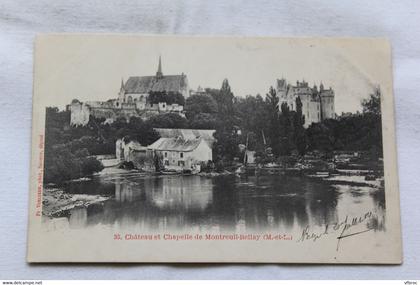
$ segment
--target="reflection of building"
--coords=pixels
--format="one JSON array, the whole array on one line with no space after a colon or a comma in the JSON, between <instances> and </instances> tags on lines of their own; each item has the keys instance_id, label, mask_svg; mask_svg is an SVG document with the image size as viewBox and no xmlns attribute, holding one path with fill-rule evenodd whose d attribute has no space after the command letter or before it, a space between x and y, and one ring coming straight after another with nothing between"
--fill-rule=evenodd
<instances>
[{"instance_id":1,"label":"reflection of building","mask_svg":"<svg viewBox=\"0 0 420 285\"><path fill-rule=\"evenodd\" d=\"M213 190L211 181L199 176L187 176L185 177L165 177L157 182L152 180L146 181L146 198L156 206L161 209L169 209L181 211L190 210L203 210L212 202L213 196ZM200 188L195 186L200 185Z\"/></svg>"},{"instance_id":2,"label":"reflection of building","mask_svg":"<svg viewBox=\"0 0 420 285\"><path fill-rule=\"evenodd\" d=\"M245 160L246 164L255 164L255 153L256 153L255 151L247 150L245 152Z\"/></svg>"},{"instance_id":3,"label":"reflection of building","mask_svg":"<svg viewBox=\"0 0 420 285\"><path fill-rule=\"evenodd\" d=\"M89 122L90 116L105 119L105 122L109 123L120 117L127 120L131 117L139 117L146 119L151 116L163 113L174 112L183 116L183 106L176 98L183 97L187 97L189 92L188 80L186 74L176 75L163 75L161 61L160 57L158 68L155 76L142 76L131 77L124 83L122 80L120 91L117 99L111 99L105 102L99 101L91 101L83 103L75 99L71 103L68 108L71 112L71 118L70 122L72 126L85 125ZM155 97L152 101L151 94Z\"/></svg>"},{"instance_id":4,"label":"reflection of building","mask_svg":"<svg viewBox=\"0 0 420 285\"><path fill-rule=\"evenodd\" d=\"M134 201L141 195L142 191L141 187L137 184L124 179L116 179L115 182L115 200L119 202L132 202Z\"/></svg>"},{"instance_id":5,"label":"reflection of building","mask_svg":"<svg viewBox=\"0 0 420 285\"><path fill-rule=\"evenodd\" d=\"M330 88L326 90L321 82L319 91L315 84L311 89L305 81L301 82L297 81L295 86L288 84L285 79L279 79L277 83L276 87L280 105L286 103L291 111L296 111L296 99L299 98L302 104L302 113L305 117L305 127L307 127L313 123L320 122L323 120L331 118L335 118L335 113L334 100L335 96L334 91Z\"/></svg>"}]
</instances>

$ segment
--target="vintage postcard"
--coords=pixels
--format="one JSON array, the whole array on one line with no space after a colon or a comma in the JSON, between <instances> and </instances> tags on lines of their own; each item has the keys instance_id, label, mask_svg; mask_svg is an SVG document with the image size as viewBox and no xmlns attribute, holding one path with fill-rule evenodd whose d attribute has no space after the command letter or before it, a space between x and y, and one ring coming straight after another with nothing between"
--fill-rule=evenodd
<instances>
[{"instance_id":1,"label":"vintage postcard","mask_svg":"<svg viewBox=\"0 0 420 285\"><path fill-rule=\"evenodd\" d=\"M35 45L32 150L28 248L27 261L32 262L165 262L332 263L373 263L398 264L402 262L402 254L390 43L384 39L270 38L58 34L37 36Z\"/></svg>"}]
</instances>

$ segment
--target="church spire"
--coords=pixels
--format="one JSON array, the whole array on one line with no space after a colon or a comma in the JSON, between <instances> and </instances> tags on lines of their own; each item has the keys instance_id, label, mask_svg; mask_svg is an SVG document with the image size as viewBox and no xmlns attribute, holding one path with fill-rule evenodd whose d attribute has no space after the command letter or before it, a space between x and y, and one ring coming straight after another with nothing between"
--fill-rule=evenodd
<instances>
[{"instance_id":1,"label":"church spire","mask_svg":"<svg viewBox=\"0 0 420 285\"><path fill-rule=\"evenodd\" d=\"M162 69L161 60L161 56L159 56L159 60L158 69L156 75L156 77L160 77L159 78L163 76Z\"/></svg>"},{"instance_id":2,"label":"church spire","mask_svg":"<svg viewBox=\"0 0 420 285\"><path fill-rule=\"evenodd\" d=\"M124 89L124 81L122 77L121 82L120 92L121 91L125 90Z\"/></svg>"}]
</instances>

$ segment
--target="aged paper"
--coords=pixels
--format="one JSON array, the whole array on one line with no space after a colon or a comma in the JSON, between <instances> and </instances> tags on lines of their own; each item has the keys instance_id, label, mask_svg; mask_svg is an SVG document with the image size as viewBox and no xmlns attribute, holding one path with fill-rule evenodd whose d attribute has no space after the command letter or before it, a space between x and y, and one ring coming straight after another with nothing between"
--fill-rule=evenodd
<instances>
[{"instance_id":1,"label":"aged paper","mask_svg":"<svg viewBox=\"0 0 420 285\"><path fill-rule=\"evenodd\" d=\"M40 35L35 44L32 149L28 248L27 261L32 262L235 262L270 263L374 263L397 264L402 262L402 253L392 85L391 47L384 39L191 37L119 35Z\"/></svg>"}]
</instances>

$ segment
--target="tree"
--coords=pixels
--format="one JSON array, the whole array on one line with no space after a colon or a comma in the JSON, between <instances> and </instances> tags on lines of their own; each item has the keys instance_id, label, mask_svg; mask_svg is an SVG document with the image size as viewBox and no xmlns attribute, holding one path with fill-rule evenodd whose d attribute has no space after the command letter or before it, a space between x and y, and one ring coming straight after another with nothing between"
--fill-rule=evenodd
<instances>
[{"instance_id":1,"label":"tree","mask_svg":"<svg viewBox=\"0 0 420 285\"><path fill-rule=\"evenodd\" d=\"M258 143L263 144L262 135L262 131L268 134L268 129L267 122L269 119L268 107L266 102L264 100L261 95L253 96L249 95L244 98L237 98L234 105L235 111L235 115L237 118L237 123L243 131L244 136L246 136L246 133L252 132L256 134L256 138Z\"/></svg>"},{"instance_id":2,"label":"tree","mask_svg":"<svg viewBox=\"0 0 420 285\"><path fill-rule=\"evenodd\" d=\"M213 159L217 162L222 161L224 166L231 164L235 157L238 157L239 153L238 142L237 134L224 128L221 128L216 130L214 134L215 142L213 146Z\"/></svg>"},{"instance_id":3,"label":"tree","mask_svg":"<svg viewBox=\"0 0 420 285\"><path fill-rule=\"evenodd\" d=\"M380 91L378 87L369 97L369 99L363 100L361 103L363 110L362 115L354 115L337 119L331 119L325 120L320 123L313 124L306 130L306 134L308 142L308 149L329 152L336 150L353 151L366 151L370 153L372 158L383 157L382 132L382 128L380 104Z\"/></svg>"},{"instance_id":4,"label":"tree","mask_svg":"<svg viewBox=\"0 0 420 285\"><path fill-rule=\"evenodd\" d=\"M232 92L227 79L225 79L219 92L210 91L217 104L218 109L217 118L218 122L216 126L216 131L214 135L216 141L213 147L213 157L217 163L217 168L223 167L232 163L235 157L238 157L238 146L239 142L238 133L238 128L235 124L236 120L235 116L234 107L235 98Z\"/></svg>"},{"instance_id":5,"label":"tree","mask_svg":"<svg viewBox=\"0 0 420 285\"><path fill-rule=\"evenodd\" d=\"M148 121L148 123L155 128L185 128L189 125L187 119L175 113L164 113L151 117Z\"/></svg>"},{"instance_id":6,"label":"tree","mask_svg":"<svg viewBox=\"0 0 420 285\"><path fill-rule=\"evenodd\" d=\"M369 99L364 99L362 102L363 112L366 113L370 113L375 114L380 116L381 114L381 92L379 87L376 87L373 94L370 94L370 95Z\"/></svg>"},{"instance_id":7,"label":"tree","mask_svg":"<svg viewBox=\"0 0 420 285\"><path fill-rule=\"evenodd\" d=\"M307 145L307 141L305 133L305 127L304 129L305 120L304 116L302 113L302 103L299 96L296 99L296 111L294 114L293 122L294 128L294 142L297 150L300 155L304 155L306 151Z\"/></svg>"},{"instance_id":8,"label":"tree","mask_svg":"<svg viewBox=\"0 0 420 285\"><path fill-rule=\"evenodd\" d=\"M190 120L194 119L195 115L203 113L216 115L215 114L218 112L218 108L217 103L211 95L205 94L196 94L198 95L193 95L188 98L187 97L185 109L186 113L186 117Z\"/></svg>"},{"instance_id":9,"label":"tree","mask_svg":"<svg viewBox=\"0 0 420 285\"><path fill-rule=\"evenodd\" d=\"M288 105L285 102L281 104L281 111L279 117L280 139L280 152L279 154L283 156L290 155L291 151L295 149L294 138L294 132L292 120L293 114L289 109Z\"/></svg>"},{"instance_id":10,"label":"tree","mask_svg":"<svg viewBox=\"0 0 420 285\"><path fill-rule=\"evenodd\" d=\"M156 91L150 91L149 94L148 101L153 104L157 104L163 102L164 102L170 105L173 104L185 105L185 99L181 93L176 92Z\"/></svg>"},{"instance_id":11,"label":"tree","mask_svg":"<svg viewBox=\"0 0 420 285\"><path fill-rule=\"evenodd\" d=\"M218 128L218 122L216 116L213 114L205 113L201 113L196 115L191 119L189 121L189 127L193 129L214 129Z\"/></svg>"},{"instance_id":12,"label":"tree","mask_svg":"<svg viewBox=\"0 0 420 285\"><path fill-rule=\"evenodd\" d=\"M277 156L280 154L281 148L281 135L280 131L279 108L279 98L274 88L270 86L269 92L266 96L266 99L269 116L269 131L267 135L269 139L269 144L271 147L274 155Z\"/></svg>"}]
</instances>

